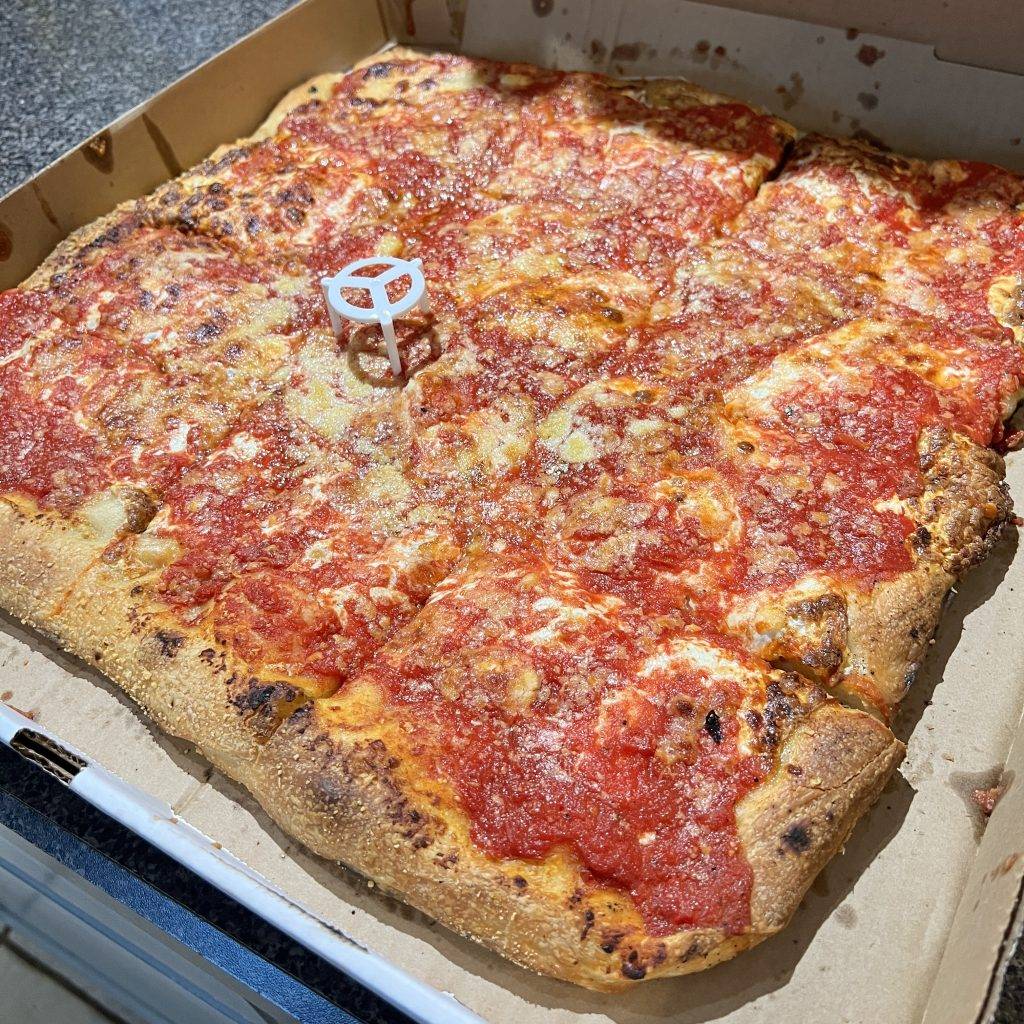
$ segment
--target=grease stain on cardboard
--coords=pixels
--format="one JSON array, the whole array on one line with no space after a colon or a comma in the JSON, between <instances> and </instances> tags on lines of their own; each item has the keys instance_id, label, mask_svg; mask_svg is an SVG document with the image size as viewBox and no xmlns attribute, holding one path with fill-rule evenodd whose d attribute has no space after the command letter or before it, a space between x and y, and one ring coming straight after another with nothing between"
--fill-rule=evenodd
<instances>
[{"instance_id":1,"label":"grease stain on cardboard","mask_svg":"<svg viewBox=\"0 0 1024 1024\"><path fill-rule=\"evenodd\" d=\"M611 56L611 61L626 62L635 62L640 58L645 49L644 44L637 42L631 43L621 43L616 45L612 51Z\"/></svg>"},{"instance_id":2,"label":"grease stain on cardboard","mask_svg":"<svg viewBox=\"0 0 1024 1024\"><path fill-rule=\"evenodd\" d=\"M949 782L951 787L964 804L975 831L975 837L980 840L988 820L979 803L974 796L975 791L992 789L1002 783L1007 787L1013 778L1004 778L1004 767L999 765L987 770L978 772L954 771L950 773Z\"/></svg>"},{"instance_id":3,"label":"grease stain on cardboard","mask_svg":"<svg viewBox=\"0 0 1024 1024\"><path fill-rule=\"evenodd\" d=\"M870 44L863 44L858 51L857 58L864 65L870 67L885 56L886 51L880 49Z\"/></svg>"},{"instance_id":4,"label":"grease stain on cardboard","mask_svg":"<svg viewBox=\"0 0 1024 1024\"><path fill-rule=\"evenodd\" d=\"M81 147L80 151L88 163L103 173L108 175L113 172L114 163L112 134L109 130L104 130L84 143Z\"/></svg>"},{"instance_id":5,"label":"grease stain on cardboard","mask_svg":"<svg viewBox=\"0 0 1024 1024\"><path fill-rule=\"evenodd\" d=\"M987 877L990 881L1003 876L1009 873L1024 854L1020 851L1016 851L1010 854L993 869L989 873Z\"/></svg>"},{"instance_id":6,"label":"grease stain on cardboard","mask_svg":"<svg viewBox=\"0 0 1024 1024\"><path fill-rule=\"evenodd\" d=\"M743 65L738 61L729 57L727 48L720 44L714 45L707 39L700 39L686 55L695 63L702 64L707 63L712 70L717 70L721 65L725 64L736 70L743 69ZM673 47L669 54L671 58L684 56L683 52L677 47Z\"/></svg>"},{"instance_id":7,"label":"grease stain on cardboard","mask_svg":"<svg viewBox=\"0 0 1024 1024\"><path fill-rule=\"evenodd\" d=\"M843 904L834 911L834 918L837 924L846 929L854 929L857 923L857 914L854 908L848 904Z\"/></svg>"},{"instance_id":8,"label":"grease stain on cardboard","mask_svg":"<svg viewBox=\"0 0 1024 1024\"><path fill-rule=\"evenodd\" d=\"M44 196L37 182L33 181L30 184L39 205L41 211L48 222L54 227L63 232L63 230L51 206Z\"/></svg>"},{"instance_id":9,"label":"grease stain on cardboard","mask_svg":"<svg viewBox=\"0 0 1024 1024\"><path fill-rule=\"evenodd\" d=\"M792 72L789 77L789 85L781 84L776 87L775 91L782 99L782 107L788 111L798 104L804 95L804 83L802 75L798 72Z\"/></svg>"},{"instance_id":10,"label":"grease stain on cardboard","mask_svg":"<svg viewBox=\"0 0 1024 1024\"><path fill-rule=\"evenodd\" d=\"M141 119L170 177L176 177L180 175L183 169L166 137L157 125L146 113L142 113Z\"/></svg>"}]
</instances>

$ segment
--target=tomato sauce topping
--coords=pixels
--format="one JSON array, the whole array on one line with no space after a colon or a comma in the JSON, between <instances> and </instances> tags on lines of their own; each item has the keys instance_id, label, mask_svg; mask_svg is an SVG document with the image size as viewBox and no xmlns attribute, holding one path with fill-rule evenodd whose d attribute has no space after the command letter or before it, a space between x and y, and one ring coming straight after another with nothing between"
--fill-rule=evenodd
<instances>
[{"instance_id":1,"label":"tomato sauce topping","mask_svg":"<svg viewBox=\"0 0 1024 1024\"><path fill-rule=\"evenodd\" d=\"M71 377L62 377L41 392L30 385L34 383L4 369L0 373L0 389L3 395L3 411L0 417L0 493L22 493L36 500L41 507L51 507L67 512L109 481L101 448L94 438L82 430L76 419L76 411L84 390Z\"/></svg>"},{"instance_id":2,"label":"tomato sauce topping","mask_svg":"<svg viewBox=\"0 0 1024 1024\"><path fill-rule=\"evenodd\" d=\"M160 575L160 590L165 600L184 614L211 601L215 631L252 664L336 682L353 674L423 603L460 554L459 526L444 519L432 524L407 518L424 500L408 486L401 466L388 461L388 439L379 437L371 446L355 424L350 437L330 442L290 415L279 401L266 404L229 436L200 473L190 476L165 494L165 517L158 534L178 544L181 553Z\"/></svg>"},{"instance_id":3,"label":"tomato sauce topping","mask_svg":"<svg viewBox=\"0 0 1024 1024\"><path fill-rule=\"evenodd\" d=\"M169 483L196 459L196 443L182 436L180 447L174 444L172 435L183 434L181 421L169 413L173 405L154 391L153 382L161 377L154 363L123 348L119 342L101 334L88 334L61 327L50 335L39 338L29 351L0 368L0 392L4 403L0 421L0 493L22 493L33 497L41 507L57 508L67 514L97 491L115 482L154 485Z\"/></svg>"},{"instance_id":4,"label":"tomato sauce topping","mask_svg":"<svg viewBox=\"0 0 1024 1024\"><path fill-rule=\"evenodd\" d=\"M1024 271L1024 184L1019 176L993 166L959 161L918 162L810 135L797 145L794 155L777 180L769 184L729 229L736 237L768 243L777 258L796 259L809 268L837 266L865 292L872 292L889 305L892 316L925 316L965 332L1001 330L989 302L989 288L1001 275L1019 278Z\"/></svg>"},{"instance_id":5,"label":"tomato sauce topping","mask_svg":"<svg viewBox=\"0 0 1024 1024\"><path fill-rule=\"evenodd\" d=\"M267 393L282 362L291 358L290 342L275 341L277 356L264 356L267 335L288 331L289 304L276 297L265 273L206 237L188 237L173 229L134 228L123 238L89 249L54 277L48 289L9 292L0 297L0 336L11 346L0 372L5 415L0 422L6 452L4 490L28 494L42 504L69 512L96 491L117 482L142 487L159 496L204 455L238 416ZM44 411L55 388L61 399ZM261 324L245 331L250 314Z\"/></svg>"},{"instance_id":6,"label":"tomato sauce topping","mask_svg":"<svg viewBox=\"0 0 1024 1024\"><path fill-rule=\"evenodd\" d=\"M0 359L11 356L56 321L50 309L50 298L43 290L13 289L0 293Z\"/></svg>"},{"instance_id":7,"label":"tomato sauce topping","mask_svg":"<svg viewBox=\"0 0 1024 1024\"><path fill-rule=\"evenodd\" d=\"M868 586L911 567L908 540L916 524L899 512L877 506L894 497L912 497L923 491L918 446L924 428L939 421L936 392L911 372L869 367L858 388L797 388L772 401L774 416L762 421L764 448L774 467L747 480L740 502L750 550L749 566L740 586L764 589L790 584L808 572L819 570L845 580L857 580Z\"/></svg>"}]
</instances>

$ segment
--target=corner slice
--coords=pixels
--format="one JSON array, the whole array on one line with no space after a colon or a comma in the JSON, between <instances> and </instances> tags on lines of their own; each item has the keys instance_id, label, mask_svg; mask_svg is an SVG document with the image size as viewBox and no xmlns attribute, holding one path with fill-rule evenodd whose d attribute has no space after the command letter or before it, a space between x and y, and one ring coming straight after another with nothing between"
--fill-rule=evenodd
<instances>
[{"instance_id":1,"label":"corner slice","mask_svg":"<svg viewBox=\"0 0 1024 1024\"><path fill-rule=\"evenodd\" d=\"M241 778L280 825L322 856L344 862L450 927L533 970L595 989L618 989L640 979L692 972L729 958L782 928L822 865L835 853L902 757L902 745L872 716L839 706L793 675L767 670L725 641L669 617L651 620L593 589L592 583L527 556L506 553L476 560L444 582L423 611L362 674L330 697L304 705L279 727Z\"/></svg>"}]
</instances>

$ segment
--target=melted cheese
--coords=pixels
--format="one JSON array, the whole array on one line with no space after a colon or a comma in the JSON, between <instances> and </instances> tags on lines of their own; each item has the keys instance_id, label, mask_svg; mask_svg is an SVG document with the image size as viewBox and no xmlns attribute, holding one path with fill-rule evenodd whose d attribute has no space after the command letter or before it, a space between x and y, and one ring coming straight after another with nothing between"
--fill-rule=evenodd
<instances>
[{"instance_id":1,"label":"melted cheese","mask_svg":"<svg viewBox=\"0 0 1024 1024\"><path fill-rule=\"evenodd\" d=\"M135 558L144 565L153 568L162 568L174 562L184 554L179 544L173 538L146 531L135 540L134 552Z\"/></svg>"},{"instance_id":2,"label":"melted cheese","mask_svg":"<svg viewBox=\"0 0 1024 1024\"><path fill-rule=\"evenodd\" d=\"M127 522L127 510L124 497L107 491L98 495L82 507L81 514L100 542L105 544L123 531Z\"/></svg>"},{"instance_id":3,"label":"melted cheese","mask_svg":"<svg viewBox=\"0 0 1024 1024\"><path fill-rule=\"evenodd\" d=\"M373 385L354 374L346 354L328 344L321 344L319 339L314 339L302 348L297 358L298 378L284 391L285 406L290 414L308 424L327 439L333 440L345 437L356 414L371 404L377 392Z\"/></svg>"}]
</instances>

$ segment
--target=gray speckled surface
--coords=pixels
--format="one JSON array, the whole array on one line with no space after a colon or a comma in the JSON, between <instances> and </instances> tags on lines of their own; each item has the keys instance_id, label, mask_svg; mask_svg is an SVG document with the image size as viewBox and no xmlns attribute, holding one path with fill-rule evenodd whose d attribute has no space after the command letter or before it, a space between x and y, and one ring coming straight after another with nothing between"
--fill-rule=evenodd
<instances>
[{"instance_id":1,"label":"gray speckled surface","mask_svg":"<svg viewBox=\"0 0 1024 1024\"><path fill-rule=\"evenodd\" d=\"M140 101L148 97L213 54L289 6L289 0L114 0L104 3L79 0L0 0L0 194L12 187ZM1019 949L1009 970L996 1018L997 1024L1024 1022L1024 949Z\"/></svg>"},{"instance_id":2,"label":"gray speckled surface","mask_svg":"<svg viewBox=\"0 0 1024 1024\"><path fill-rule=\"evenodd\" d=\"M6 191L121 114L289 6L291 0L108 0L0 0L0 194Z\"/></svg>"},{"instance_id":3,"label":"gray speckled surface","mask_svg":"<svg viewBox=\"0 0 1024 1024\"><path fill-rule=\"evenodd\" d=\"M1013 959L1009 965L1005 979L995 1020L997 1024L1018 1024L1024 1020L1024 943L1017 950Z\"/></svg>"}]
</instances>

